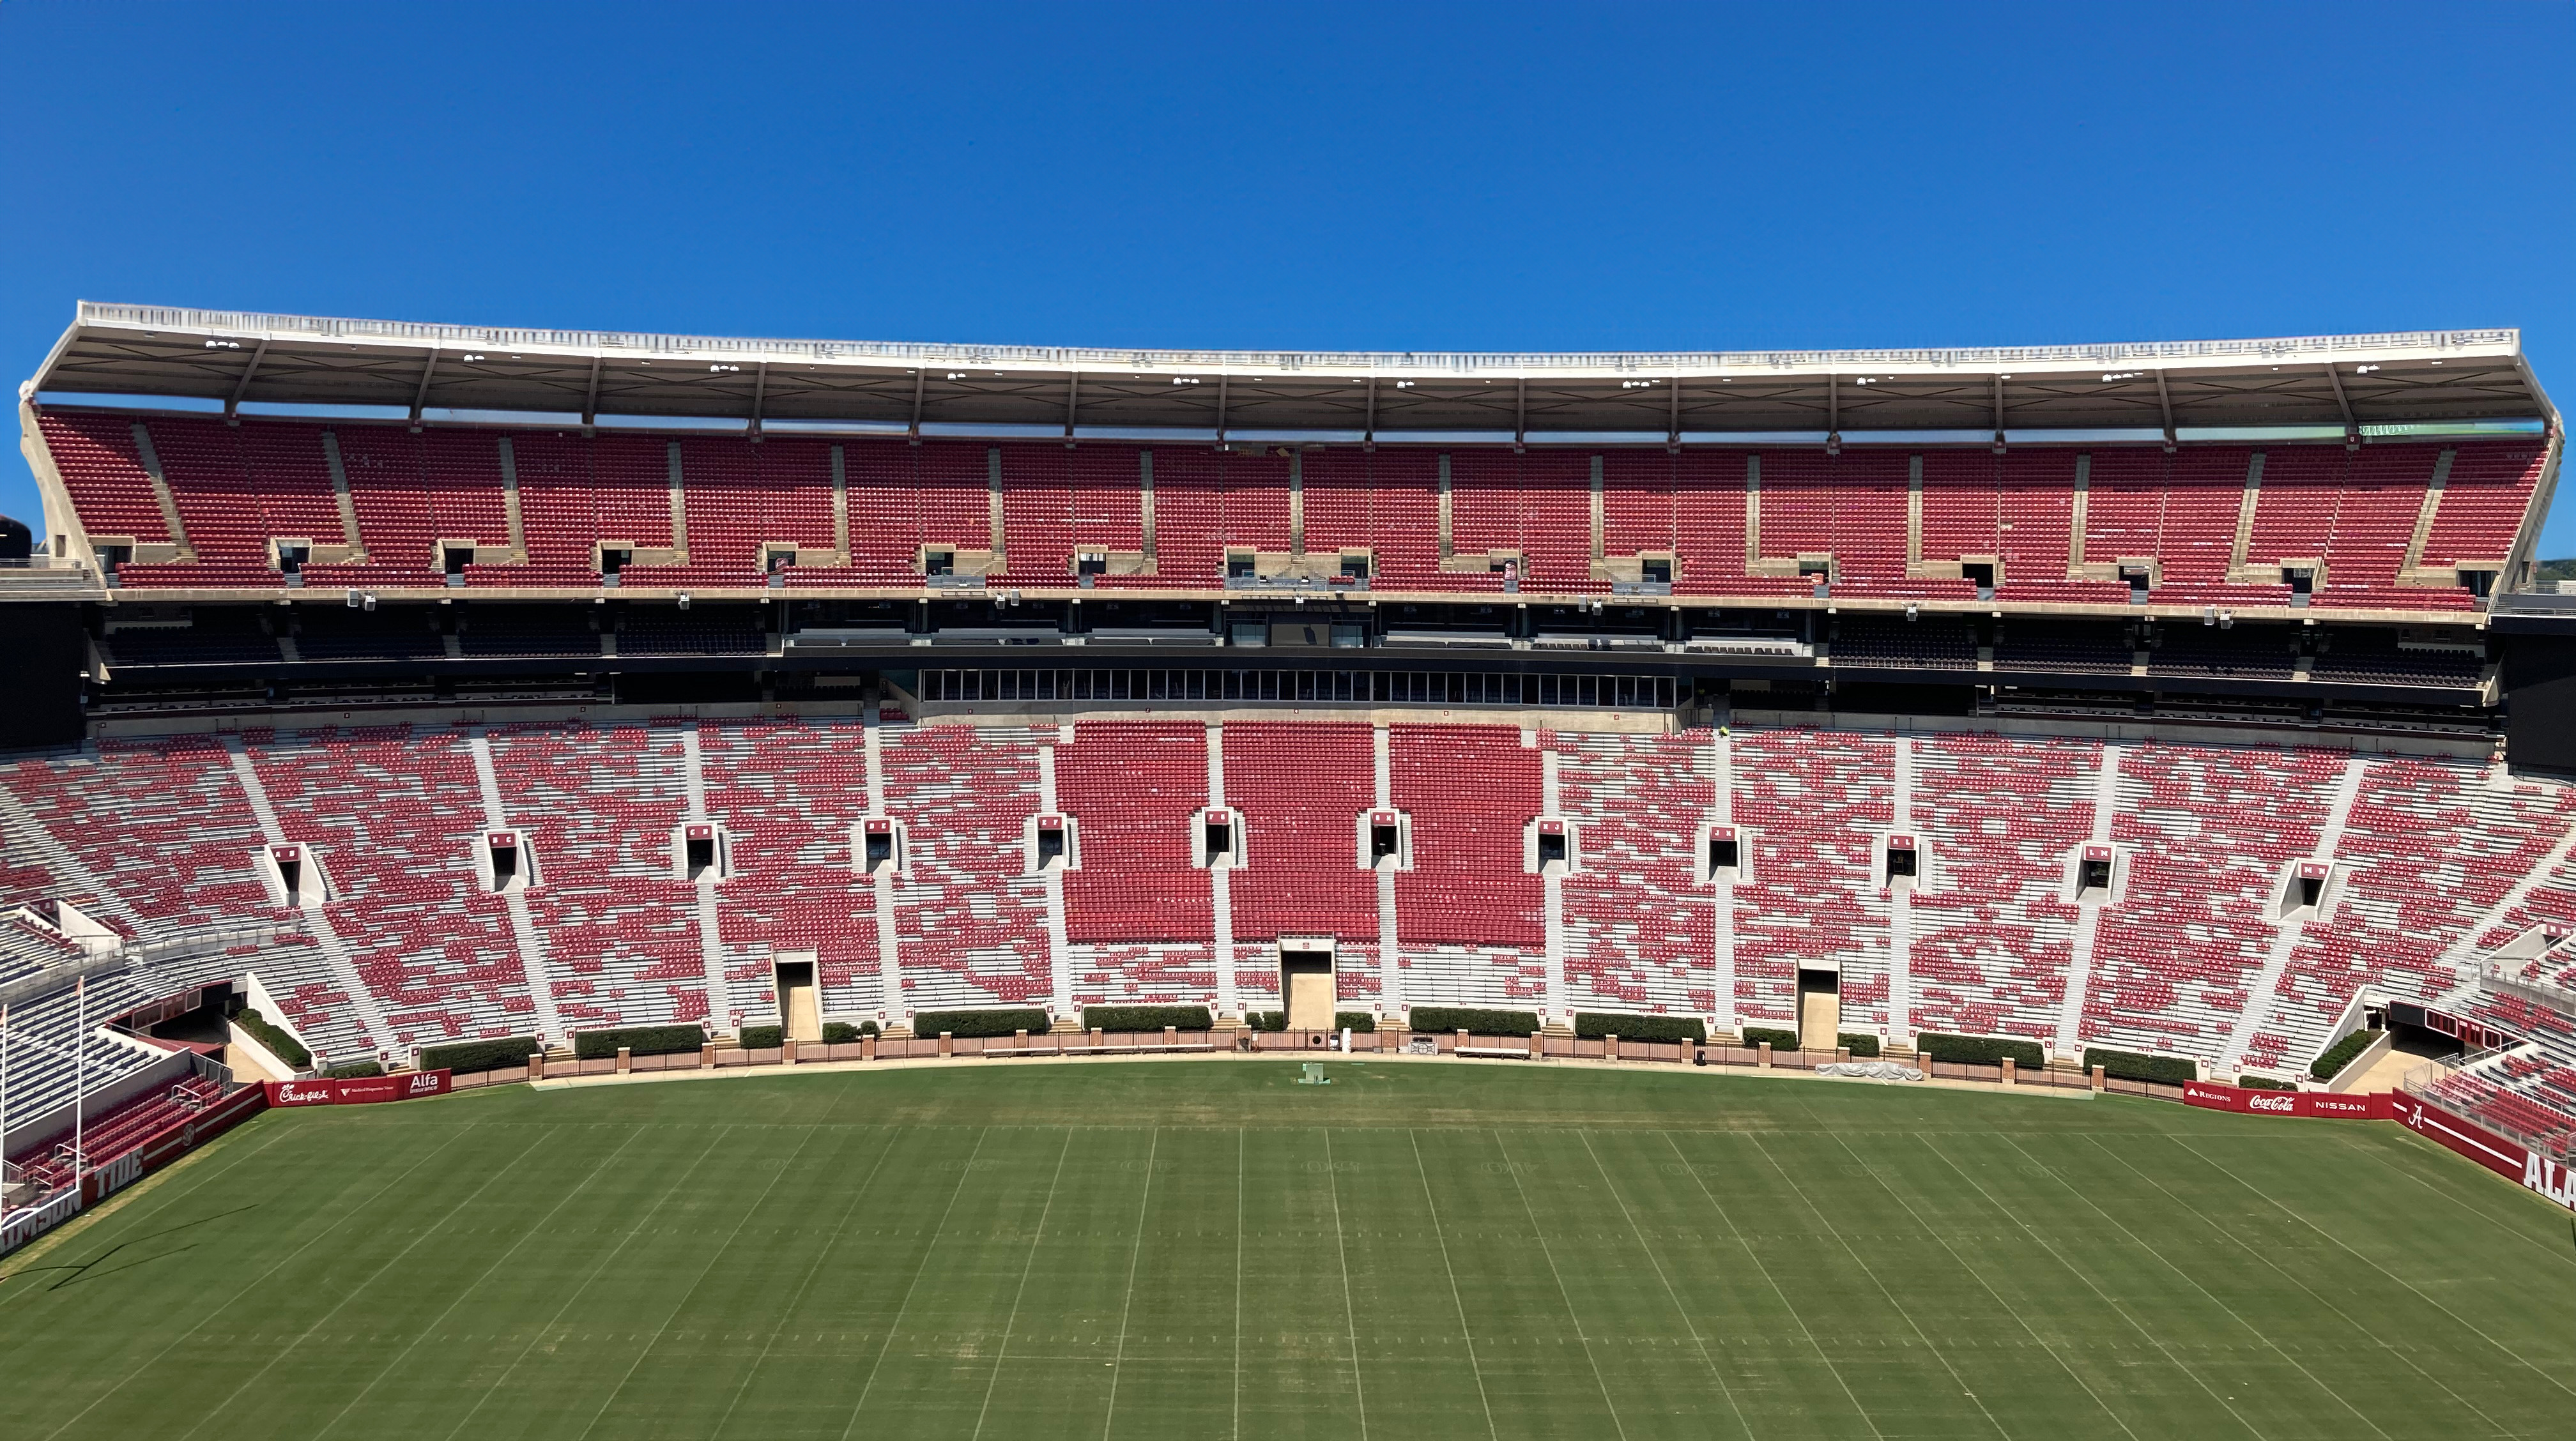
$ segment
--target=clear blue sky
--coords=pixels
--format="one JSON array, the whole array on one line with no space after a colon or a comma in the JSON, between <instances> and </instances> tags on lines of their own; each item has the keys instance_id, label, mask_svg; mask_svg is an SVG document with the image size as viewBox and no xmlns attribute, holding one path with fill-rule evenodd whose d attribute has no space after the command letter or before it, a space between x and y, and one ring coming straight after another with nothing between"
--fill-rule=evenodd
<instances>
[{"instance_id":1,"label":"clear blue sky","mask_svg":"<svg viewBox=\"0 0 2576 1441\"><path fill-rule=\"evenodd\" d=\"M2216 337L2514 324L2561 405L2576 406L2576 13L2567 2L2421 4L1331 6L112 5L0 2L0 133L9 137L10 207L0 231L0 369L29 376L79 298L484 323L811 337L1246 347L1526 348L1930 345ZM0 511L33 518L33 483L15 458L0 473ZM2576 554L2575 501L2551 526L2547 555Z\"/></svg>"}]
</instances>

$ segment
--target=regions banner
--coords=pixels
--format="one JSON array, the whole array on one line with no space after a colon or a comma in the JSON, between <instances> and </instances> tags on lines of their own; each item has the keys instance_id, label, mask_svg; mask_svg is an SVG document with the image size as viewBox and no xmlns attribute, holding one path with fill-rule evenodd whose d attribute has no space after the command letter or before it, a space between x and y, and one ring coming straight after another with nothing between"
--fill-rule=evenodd
<instances>
[{"instance_id":1,"label":"regions banner","mask_svg":"<svg viewBox=\"0 0 2576 1441\"><path fill-rule=\"evenodd\" d=\"M452 1088L451 1071L441 1069L400 1075L342 1079L314 1079L264 1083L269 1105L283 1107L386 1102L422 1096L447 1094Z\"/></svg>"},{"instance_id":2,"label":"regions banner","mask_svg":"<svg viewBox=\"0 0 2576 1441\"><path fill-rule=\"evenodd\" d=\"M2392 1115L2399 1123L2562 1206L2576 1211L2576 1170L2409 1094L2400 1091L2392 1097Z\"/></svg>"},{"instance_id":3,"label":"regions banner","mask_svg":"<svg viewBox=\"0 0 2576 1441\"><path fill-rule=\"evenodd\" d=\"M2345 1094L2318 1092L2292 1092L2237 1087L2207 1082L2190 1082L2185 1084L2185 1101L2192 1106L2243 1113L2316 1118L2383 1119L2390 1118L2389 1093Z\"/></svg>"}]
</instances>

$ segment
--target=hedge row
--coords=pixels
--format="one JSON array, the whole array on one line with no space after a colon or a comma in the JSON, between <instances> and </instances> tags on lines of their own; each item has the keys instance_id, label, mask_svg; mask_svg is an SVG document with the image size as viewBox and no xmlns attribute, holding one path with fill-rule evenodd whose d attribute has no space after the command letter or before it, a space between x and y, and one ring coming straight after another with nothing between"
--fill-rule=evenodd
<instances>
[{"instance_id":1,"label":"hedge row","mask_svg":"<svg viewBox=\"0 0 2576 1441\"><path fill-rule=\"evenodd\" d=\"M2238 1088L2274 1091L2296 1091L2295 1083L2262 1076L2241 1073L2237 1079Z\"/></svg>"},{"instance_id":2,"label":"hedge row","mask_svg":"<svg viewBox=\"0 0 2576 1441\"><path fill-rule=\"evenodd\" d=\"M1254 1011L1245 1013L1245 1022L1249 1029L1258 1032L1280 1032L1286 1030L1286 1015L1284 1011Z\"/></svg>"},{"instance_id":3,"label":"hedge row","mask_svg":"<svg viewBox=\"0 0 2576 1441\"><path fill-rule=\"evenodd\" d=\"M1081 1023L1084 1029L1108 1032L1152 1032L1170 1028L1186 1031L1208 1031L1214 1026L1208 1007L1179 1005L1100 1005L1083 1008Z\"/></svg>"},{"instance_id":4,"label":"hedge row","mask_svg":"<svg viewBox=\"0 0 2576 1441\"><path fill-rule=\"evenodd\" d=\"M737 1044L741 1049L750 1050L780 1049L783 1045L785 1037L784 1026L774 1025L743 1026L738 1033Z\"/></svg>"},{"instance_id":5,"label":"hedge row","mask_svg":"<svg viewBox=\"0 0 2576 1441\"><path fill-rule=\"evenodd\" d=\"M380 1077L385 1074L384 1068L379 1062L369 1060L343 1063L331 1066L322 1071L322 1076L331 1079L350 1079Z\"/></svg>"},{"instance_id":6,"label":"hedge row","mask_svg":"<svg viewBox=\"0 0 2576 1441\"><path fill-rule=\"evenodd\" d=\"M1047 1012L1039 1008L1016 1008L1012 1009L966 1010L920 1013L911 1023L915 1036L932 1037L945 1033L956 1037L1009 1037L1022 1030L1045 1034L1051 1025Z\"/></svg>"},{"instance_id":7,"label":"hedge row","mask_svg":"<svg viewBox=\"0 0 2576 1441\"><path fill-rule=\"evenodd\" d=\"M1751 1048L1767 1042L1776 1050L1795 1050L1800 1048L1800 1035L1794 1030L1760 1027L1747 1027L1742 1030L1741 1046Z\"/></svg>"},{"instance_id":8,"label":"hedge row","mask_svg":"<svg viewBox=\"0 0 2576 1441\"><path fill-rule=\"evenodd\" d=\"M311 1054L294 1037L266 1020L258 1010L247 1008L234 1015L233 1021L250 1034L277 1059L291 1067L301 1069L311 1065Z\"/></svg>"},{"instance_id":9,"label":"hedge row","mask_svg":"<svg viewBox=\"0 0 2576 1441\"><path fill-rule=\"evenodd\" d=\"M1467 1007L1417 1007L1411 1009L1409 1022L1411 1030L1429 1032L1454 1032L1462 1029L1473 1034L1499 1036L1511 1035L1526 1036L1542 1029L1540 1019L1535 1012Z\"/></svg>"},{"instance_id":10,"label":"hedge row","mask_svg":"<svg viewBox=\"0 0 2576 1441\"><path fill-rule=\"evenodd\" d=\"M1580 1038L1597 1040L1614 1034L1625 1041L1670 1042L1684 1041L1705 1042L1706 1032L1703 1021L1696 1017L1610 1013L1576 1013L1574 1020L1575 1033Z\"/></svg>"},{"instance_id":11,"label":"hedge row","mask_svg":"<svg viewBox=\"0 0 2576 1441\"><path fill-rule=\"evenodd\" d=\"M2331 1080L2350 1064L2360 1053L2374 1043L2381 1033L2367 1030L2357 1030L2337 1042L2316 1058L2311 1067L2311 1076L2320 1081Z\"/></svg>"},{"instance_id":12,"label":"hedge row","mask_svg":"<svg viewBox=\"0 0 2576 1441\"><path fill-rule=\"evenodd\" d=\"M1374 1033L1378 1027L1378 1019L1374 1013L1358 1011L1337 1011L1334 1016L1334 1029L1346 1028L1356 1033ZM1247 1028L1257 1032L1282 1032L1287 1029L1286 1013L1281 1011L1254 1011L1245 1013L1244 1021ZM1417 1019L1425 1012L1416 1009L1414 1029L1425 1029Z\"/></svg>"},{"instance_id":13,"label":"hedge row","mask_svg":"<svg viewBox=\"0 0 2576 1441\"><path fill-rule=\"evenodd\" d=\"M637 1055L668 1054L700 1050L705 1043L705 1031L695 1023L621 1028L579 1032L573 1038L576 1057L580 1059L613 1058L622 1047Z\"/></svg>"},{"instance_id":14,"label":"hedge row","mask_svg":"<svg viewBox=\"0 0 2576 1441\"><path fill-rule=\"evenodd\" d=\"M823 1025L822 1038L826 1044L838 1044L853 1043L865 1037L880 1035L880 1028L877 1022L871 1020L854 1024L839 1021L827 1022Z\"/></svg>"},{"instance_id":15,"label":"hedge row","mask_svg":"<svg viewBox=\"0 0 2576 1441\"><path fill-rule=\"evenodd\" d=\"M1357 1033L1374 1033L1377 1026L1377 1018L1373 1012L1353 1011L1336 1011L1334 1019L1335 1029L1347 1029Z\"/></svg>"},{"instance_id":16,"label":"hedge row","mask_svg":"<svg viewBox=\"0 0 2576 1441\"><path fill-rule=\"evenodd\" d=\"M2037 1042L2010 1038L1923 1033L1915 1041L1918 1052L1942 1063L1996 1065L2006 1058L2012 1059L2018 1067L2037 1069L2045 1066L2045 1056Z\"/></svg>"},{"instance_id":17,"label":"hedge row","mask_svg":"<svg viewBox=\"0 0 2576 1441\"><path fill-rule=\"evenodd\" d=\"M1881 1055L1880 1039L1875 1034L1857 1033L1846 1033L1838 1035L1838 1043L1841 1048L1847 1049L1854 1058L1875 1058Z\"/></svg>"},{"instance_id":18,"label":"hedge row","mask_svg":"<svg viewBox=\"0 0 2576 1441\"><path fill-rule=\"evenodd\" d=\"M2088 1046L2083 1053L2083 1064L2087 1071L2099 1065L2108 1077L2135 1081L2183 1084L2199 1079L2196 1065L2188 1060Z\"/></svg>"},{"instance_id":19,"label":"hedge row","mask_svg":"<svg viewBox=\"0 0 2576 1441\"><path fill-rule=\"evenodd\" d=\"M460 1072L481 1071L523 1066L527 1056L542 1052L542 1043L534 1037L518 1036L424 1047L418 1052L417 1065L423 1071L442 1069Z\"/></svg>"}]
</instances>

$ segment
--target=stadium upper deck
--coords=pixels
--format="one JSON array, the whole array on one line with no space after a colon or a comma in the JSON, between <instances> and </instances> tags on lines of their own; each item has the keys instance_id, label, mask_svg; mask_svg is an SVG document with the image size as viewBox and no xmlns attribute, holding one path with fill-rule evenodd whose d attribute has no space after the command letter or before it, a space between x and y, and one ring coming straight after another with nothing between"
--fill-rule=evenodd
<instances>
[{"instance_id":1,"label":"stadium upper deck","mask_svg":"<svg viewBox=\"0 0 2576 1441\"><path fill-rule=\"evenodd\" d=\"M176 600L303 588L583 594L813 590L883 597L1001 586L1024 593L1367 592L1372 599L1624 593L1783 607L2296 611L2313 605L2362 618L2455 617L2520 582L2556 471L2561 429L2509 331L1949 351L1540 355L1181 352L765 341L467 328L87 304L22 395L23 444L43 486L55 554Z\"/></svg>"}]
</instances>

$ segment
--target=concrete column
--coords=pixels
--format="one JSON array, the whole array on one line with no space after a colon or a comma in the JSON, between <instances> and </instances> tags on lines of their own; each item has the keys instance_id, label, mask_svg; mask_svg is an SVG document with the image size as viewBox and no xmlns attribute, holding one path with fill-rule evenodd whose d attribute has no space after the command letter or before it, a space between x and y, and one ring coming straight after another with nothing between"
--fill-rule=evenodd
<instances>
[{"instance_id":1,"label":"concrete column","mask_svg":"<svg viewBox=\"0 0 2576 1441\"><path fill-rule=\"evenodd\" d=\"M1916 1057L1920 1076L1925 1080L1933 1079L1933 1060L1927 1053L1918 1052Z\"/></svg>"},{"instance_id":2,"label":"concrete column","mask_svg":"<svg viewBox=\"0 0 2576 1441\"><path fill-rule=\"evenodd\" d=\"M1771 1042L1765 1041L1757 1044L1757 1067L1765 1069L1771 1068L1773 1064L1773 1047Z\"/></svg>"},{"instance_id":3,"label":"concrete column","mask_svg":"<svg viewBox=\"0 0 2576 1441\"><path fill-rule=\"evenodd\" d=\"M1545 1056L1545 1048L1544 1035L1543 1031L1533 1031L1528 1039L1531 1058L1543 1060Z\"/></svg>"},{"instance_id":4,"label":"concrete column","mask_svg":"<svg viewBox=\"0 0 2576 1441\"><path fill-rule=\"evenodd\" d=\"M861 1061L873 1061L877 1059L878 1037L874 1035L866 1035L861 1037Z\"/></svg>"},{"instance_id":5,"label":"concrete column","mask_svg":"<svg viewBox=\"0 0 2576 1441\"><path fill-rule=\"evenodd\" d=\"M2097 1065L2090 1069L2091 1089L2096 1093L2106 1090L2106 1067Z\"/></svg>"},{"instance_id":6,"label":"concrete column","mask_svg":"<svg viewBox=\"0 0 2576 1441\"><path fill-rule=\"evenodd\" d=\"M716 1066L716 1052L717 1048L714 1043L710 1041L702 1045L699 1061L699 1068L703 1070L713 1070Z\"/></svg>"},{"instance_id":7,"label":"concrete column","mask_svg":"<svg viewBox=\"0 0 2576 1441\"><path fill-rule=\"evenodd\" d=\"M938 1034L938 1049L937 1054L942 1058L951 1058L954 1054L954 1042L953 1033L944 1031Z\"/></svg>"},{"instance_id":8,"label":"concrete column","mask_svg":"<svg viewBox=\"0 0 2576 1441\"><path fill-rule=\"evenodd\" d=\"M617 1049L615 1069L618 1074L626 1074L631 1072L631 1061L632 1057L631 1048L622 1046Z\"/></svg>"},{"instance_id":9,"label":"concrete column","mask_svg":"<svg viewBox=\"0 0 2576 1441\"><path fill-rule=\"evenodd\" d=\"M782 1038L781 1054L781 1064L793 1066L799 1062L798 1042L792 1038Z\"/></svg>"},{"instance_id":10,"label":"concrete column","mask_svg":"<svg viewBox=\"0 0 2576 1441\"><path fill-rule=\"evenodd\" d=\"M1163 1043L1168 1046L1177 1046L1177 1027L1167 1026L1163 1028Z\"/></svg>"},{"instance_id":11,"label":"concrete column","mask_svg":"<svg viewBox=\"0 0 2576 1441\"><path fill-rule=\"evenodd\" d=\"M545 1079L545 1056L541 1053L533 1053L528 1056L526 1077L531 1083Z\"/></svg>"},{"instance_id":12,"label":"concrete column","mask_svg":"<svg viewBox=\"0 0 2576 1441\"><path fill-rule=\"evenodd\" d=\"M1604 1052L1604 1059L1615 1062L1620 1059L1619 1042L1619 1037L1613 1034L1605 1037Z\"/></svg>"}]
</instances>

